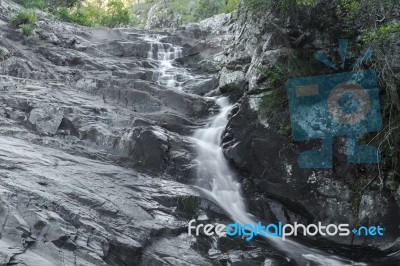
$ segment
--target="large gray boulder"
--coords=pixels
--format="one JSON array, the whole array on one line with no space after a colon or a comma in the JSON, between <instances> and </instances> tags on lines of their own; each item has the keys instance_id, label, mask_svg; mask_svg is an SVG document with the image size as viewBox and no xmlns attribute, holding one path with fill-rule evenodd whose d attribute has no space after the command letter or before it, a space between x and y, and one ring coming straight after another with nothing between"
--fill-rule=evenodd
<instances>
[{"instance_id":1,"label":"large gray boulder","mask_svg":"<svg viewBox=\"0 0 400 266\"><path fill-rule=\"evenodd\" d=\"M223 68L221 72L220 71L219 90L223 93L228 93L243 94L246 88L246 83L245 74L241 71L230 71L226 68Z\"/></svg>"},{"instance_id":2,"label":"large gray boulder","mask_svg":"<svg viewBox=\"0 0 400 266\"><path fill-rule=\"evenodd\" d=\"M63 111L55 106L49 105L45 105L32 110L29 115L29 122L36 127L36 128L40 133L52 135L56 134L56 133L60 126L63 118Z\"/></svg>"}]
</instances>

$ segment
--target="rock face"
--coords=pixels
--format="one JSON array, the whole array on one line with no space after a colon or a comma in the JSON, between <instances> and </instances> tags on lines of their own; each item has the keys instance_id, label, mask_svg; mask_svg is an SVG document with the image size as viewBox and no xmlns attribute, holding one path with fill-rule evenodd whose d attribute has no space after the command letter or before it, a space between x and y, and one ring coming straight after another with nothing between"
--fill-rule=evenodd
<instances>
[{"instance_id":1,"label":"rock face","mask_svg":"<svg viewBox=\"0 0 400 266\"><path fill-rule=\"evenodd\" d=\"M260 116L259 100L273 89L274 82L267 79L256 70L255 66L261 64L268 68L285 61L296 46L320 43L307 32L297 34L293 44L288 28L278 26L281 21L270 13L260 16L246 12L219 15L197 24L190 24L173 34L124 29L87 28L60 22L53 17L38 11L39 20L35 23L33 36L26 38L8 24L8 18L20 7L9 0L1 0L0 5L0 216L0 265L288 265L288 261L263 241L248 242L238 239L187 235L187 222L195 217L199 222L230 223L223 210L204 198L189 185L193 179L194 166L192 144L189 137L196 128L204 125L217 108L212 98L202 96L226 95L238 102L232 112L223 139L223 148L226 156L243 176L243 189L253 214L263 220L363 224L381 223L391 234L379 239L328 239L339 244L370 246L389 251L397 248L399 233L399 189L395 197L386 191L381 193L375 182L358 195L348 183L358 177L372 178L373 169L364 169L341 164L333 171L300 170L296 164L299 150L316 143L292 144L280 125L268 117ZM155 83L155 77L160 75L160 62L149 58L149 51L157 53L162 43L169 47L180 46L183 56L171 62L171 67L185 67L186 80L182 91ZM282 111L282 122L287 118L287 111ZM150 40L153 34L158 41L156 45ZM339 148L338 158L344 154Z\"/></svg>"},{"instance_id":2,"label":"rock face","mask_svg":"<svg viewBox=\"0 0 400 266\"><path fill-rule=\"evenodd\" d=\"M240 94L242 94L242 92L246 85L245 74L241 71L236 71L230 72L225 68L223 68L220 73L219 89L221 93Z\"/></svg>"},{"instance_id":3,"label":"rock face","mask_svg":"<svg viewBox=\"0 0 400 266\"><path fill-rule=\"evenodd\" d=\"M229 219L221 209L201 197L189 184L193 178L193 151L188 136L217 110L213 99L200 96L218 88L218 79L215 74L195 69L186 82L184 91L159 85L154 79L160 73L160 61L148 59L149 50L158 48L149 38L152 33L130 29L92 29L60 22L49 15L37 11L39 19L35 24L33 37L24 37L6 22L20 7L9 0L2 0L0 4L0 164L0 265L206 265L230 262L249 264L268 262L283 266L286 260L264 243L256 245L243 241L227 244L230 240L202 236L194 237L187 234L188 220L201 217L211 223L220 222L229 223ZM183 45L184 56L181 62L175 61L174 65L196 64L204 55L193 52L195 40L187 34L185 38L159 32L155 38L177 42L166 46ZM235 250L242 250L239 258Z\"/></svg>"},{"instance_id":4,"label":"rock face","mask_svg":"<svg viewBox=\"0 0 400 266\"><path fill-rule=\"evenodd\" d=\"M199 24L209 29L213 38L210 42L224 47L223 51L210 58L208 63L219 69L219 93L225 93L235 99L240 98L231 115L229 123L224 135L223 146L225 154L244 176L243 181L244 190L250 202L265 202L265 197L274 199L284 204L287 213L294 212L303 218L287 215L289 221L293 222L301 219L315 223L319 221L326 224L333 223L348 223L352 226L363 224L379 224L387 229L388 234L378 240L371 238L329 238L329 240L342 244L368 246L389 252L399 249L400 230L398 226L400 222L400 206L395 193L386 187L379 186L378 169L373 166L347 165L344 150L344 139L339 138L334 141L335 168L326 170L314 169L299 169L297 161L298 156L301 151L318 148L318 142L296 143L291 142L287 102L285 104L286 92L277 101L275 109L264 111L261 106L264 96L276 93L276 79L284 75L285 71L277 72L276 66L289 64L293 55L300 51L308 50L308 57L300 59L298 63L304 72L314 51L338 46L336 40L330 40L326 34L302 21L304 14L293 15L285 20L269 12L261 14L247 9L242 5L231 15L231 19L214 27L211 19ZM266 217L264 208L253 207L253 214L270 220L271 214ZM272 74L266 76L256 69L260 65ZM280 210L275 209L272 216L278 219ZM319 70L328 70L317 64L311 66ZM376 180L367 186L369 180Z\"/></svg>"}]
</instances>

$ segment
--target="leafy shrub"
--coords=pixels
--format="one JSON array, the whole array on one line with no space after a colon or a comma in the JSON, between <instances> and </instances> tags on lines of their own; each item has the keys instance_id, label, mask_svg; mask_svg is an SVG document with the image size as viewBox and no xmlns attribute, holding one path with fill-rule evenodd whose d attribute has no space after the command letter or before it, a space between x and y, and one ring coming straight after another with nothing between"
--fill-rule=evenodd
<instances>
[{"instance_id":1,"label":"leafy shrub","mask_svg":"<svg viewBox=\"0 0 400 266\"><path fill-rule=\"evenodd\" d=\"M269 92L270 93L262 97L260 104L260 108L263 110L271 111L275 111L283 106L287 105L287 98L285 90L282 88L280 88Z\"/></svg>"},{"instance_id":2,"label":"leafy shrub","mask_svg":"<svg viewBox=\"0 0 400 266\"><path fill-rule=\"evenodd\" d=\"M10 24L15 27L19 27L19 26L24 24L26 25L30 25L34 24L37 20L37 17L34 11L32 10L19 10L10 20Z\"/></svg>"},{"instance_id":3,"label":"leafy shrub","mask_svg":"<svg viewBox=\"0 0 400 266\"><path fill-rule=\"evenodd\" d=\"M56 13L61 19L65 21L82 25L87 26L104 26L112 28L114 27L123 26L133 25L135 19L130 13L129 7L121 0L110 0L105 6L93 4L94 3L86 3L80 4L71 8L63 7L58 7Z\"/></svg>"},{"instance_id":4,"label":"leafy shrub","mask_svg":"<svg viewBox=\"0 0 400 266\"><path fill-rule=\"evenodd\" d=\"M374 42L380 43L382 42L399 40L400 38L400 22L398 21L390 21L377 26L373 28L363 30L362 33L362 41L367 44Z\"/></svg>"},{"instance_id":5,"label":"leafy shrub","mask_svg":"<svg viewBox=\"0 0 400 266\"><path fill-rule=\"evenodd\" d=\"M31 36L33 32L33 26L36 21L37 21L37 17L34 11L32 10L21 10L11 17L10 21L9 21L12 26L16 28L20 28L22 31L23 35L27 36Z\"/></svg>"},{"instance_id":6,"label":"leafy shrub","mask_svg":"<svg viewBox=\"0 0 400 266\"><path fill-rule=\"evenodd\" d=\"M261 66L255 66L255 69L265 76L268 80L270 84L274 86L279 86L280 84L284 82L288 75L288 72L286 68L282 65L277 65L272 68L268 69Z\"/></svg>"},{"instance_id":7,"label":"leafy shrub","mask_svg":"<svg viewBox=\"0 0 400 266\"><path fill-rule=\"evenodd\" d=\"M27 36L31 36L33 32L33 29L31 25L29 24L24 24L20 26L20 27L22 31L23 35Z\"/></svg>"},{"instance_id":8,"label":"leafy shrub","mask_svg":"<svg viewBox=\"0 0 400 266\"><path fill-rule=\"evenodd\" d=\"M131 17L129 8L125 6L124 2L120 0L111 0L107 3L106 8L106 13L105 11L102 17L101 16L100 24L104 26L111 27L125 26L130 24L131 22Z\"/></svg>"},{"instance_id":9,"label":"leafy shrub","mask_svg":"<svg viewBox=\"0 0 400 266\"><path fill-rule=\"evenodd\" d=\"M91 26L95 26L95 20L91 14L91 9L85 7L71 10L71 9L64 7L59 7L57 10L56 14L60 17L60 19L65 21L91 27Z\"/></svg>"}]
</instances>

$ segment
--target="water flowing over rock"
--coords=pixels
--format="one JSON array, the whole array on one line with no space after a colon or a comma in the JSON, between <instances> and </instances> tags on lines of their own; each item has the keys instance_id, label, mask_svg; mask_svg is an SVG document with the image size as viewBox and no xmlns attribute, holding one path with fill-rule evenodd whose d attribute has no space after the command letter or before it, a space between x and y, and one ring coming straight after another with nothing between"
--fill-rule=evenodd
<instances>
[{"instance_id":1,"label":"water flowing over rock","mask_svg":"<svg viewBox=\"0 0 400 266\"><path fill-rule=\"evenodd\" d=\"M286 259L265 244L255 246L240 240L238 244L228 244L223 240L203 236L195 237L187 235L187 222L194 217L206 216L213 221L228 223L229 219L225 212L213 203L203 198L188 184L194 180L193 150L190 135L218 108L213 99L197 96L218 88L215 75L206 71L193 73L179 64L177 58L189 58L190 45L182 46L160 41L174 38L167 33L152 33L130 29L87 28L60 22L54 18L38 11L39 20L35 24L33 37L23 37L6 22L19 7L9 0L0 1L0 46L3 52L0 61L0 224L0 265L203 265L218 264L227 261L271 261L283 263ZM241 251L244 259L235 257L235 250L245 245L247 251Z\"/></svg>"},{"instance_id":2,"label":"water flowing over rock","mask_svg":"<svg viewBox=\"0 0 400 266\"><path fill-rule=\"evenodd\" d=\"M272 13L262 17L244 13L221 14L196 24L192 23L172 33L130 29L89 28L61 22L52 16L39 11L32 37L26 37L10 26L7 19L20 7L9 0L0 0L0 156L0 265L297 265L360 265L344 257L358 257L344 248L336 248L335 243L351 245L351 239L316 239L329 249L314 250L315 242L309 244L260 238L250 242L241 238L194 236L187 233L188 221L195 219L199 223L229 223L233 220L255 224L256 218L264 222L313 222L317 219L326 222L369 223L398 220L398 207L391 196L385 195L378 200L378 189L368 190L359 198L359 208L354 214L354 194L345 181L331 178L332 172L301 171L295 166L298 150L287 146L287 137L278 132L270 120L259 115L259 100L272 86L254 67L259 64L272 68L278 63L286 60L293 48L286 28L279 28ZM369 240L353 243L392 251L398 244L398 223L384 224L394 234L375 242ZM149 29L156 25L173 27L174 21L149 21ZM300 45L311 37L295 42ZM346 173L344 165L338 171ZM379 214L370 210L380 209ZM331 255L338 250L339 256Z\"/></svg>"}]
</instances>

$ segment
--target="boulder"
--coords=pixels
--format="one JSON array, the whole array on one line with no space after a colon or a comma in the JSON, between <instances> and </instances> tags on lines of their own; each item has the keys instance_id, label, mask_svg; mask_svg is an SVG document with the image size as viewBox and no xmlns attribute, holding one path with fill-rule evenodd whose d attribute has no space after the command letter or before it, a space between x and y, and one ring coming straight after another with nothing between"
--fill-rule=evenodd
<instances>
[{"instance_id":1,"label":"boulder","mask_svg":"<svg viewBox=\"0 0 400 266\"><path fill-rule=\"evenodd\" d=\"M152 172L162 173L165 169L167 162L167 154L169 146L168 136L164 130L160 128L153 128L151 129L146 129L140 132L136 140L136 144L134 145L132 153L132 157L134 161L134 164Z\"/></svg>"},{"instance_id":2,"label":"boulder","mask_svg":"<svg viewBox=\"0 0 400 266\"><path fill-rule=\"evenodd\" d=\"M242 95L246 88L246 83L245 74L241 71L230 71L226 68L225 68L220 72L219 89L222 93L229 93L238 94Z\"/></svg>"},{"instance_id":3,"label":"boulder","mask_svg":"<svg viewBox=\"0 0 400 266\"><path fill-rule=\"evenodd\" d=\"M34 125L38 132L49 135L54 135L59 128L63 119L63 111L59 107L52 105L45 105L38 108L35 108L30 112L28 121L33 125Z\"/></svg>"}]
</instances>

